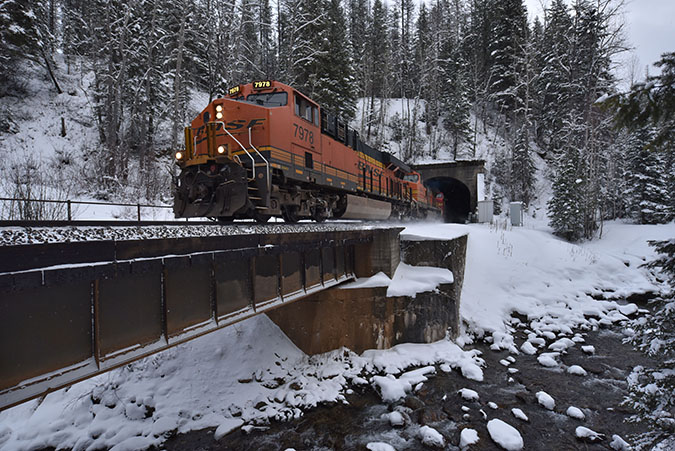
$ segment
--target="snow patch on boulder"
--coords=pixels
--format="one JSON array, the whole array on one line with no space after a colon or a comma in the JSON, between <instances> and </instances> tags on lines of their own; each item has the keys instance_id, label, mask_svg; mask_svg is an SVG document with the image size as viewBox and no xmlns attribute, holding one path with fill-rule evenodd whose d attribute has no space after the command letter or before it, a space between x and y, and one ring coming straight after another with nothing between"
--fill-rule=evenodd
<instances>
[{"instance_id":1,"label":"snow patch on boulder","mask_svg":"<svg viewBox=\"0 0 675 451\"><path fill-rule=\"evenodd\" d=\"M544 407L549 410L553 410L555 406L555 400L547 393L543 391L540 391L536 393L536 397L538 401L538 403Z\"/></svg>"},{"instance_id":2,"label":"snow patch on boulder","mask_svg":"<svg viewBox=\"0 0 675 451\"><path fill-rule=\"evenodd\" d=\"M521 435L517 429L505 422L499 419L491 419L487 425L488 431L492 440L505 450L510 451L515 451L522 450L524 446L524 443Z\"/></svg>"},{"instance_id":3,"label":"snow patch on boulder","mask_svg":"<svg viewBox=\"0 0 675 451\"><path fill-rule=\"evenodd\" d=\"M461 431L460 436L460 442L459 444L460 448L464 448L468 446L476 444L479 440L478 432L475 430L470 428L466 428Z\"/></svg>"},{"instance_id":4,"label":"snow patch on boulder","mask_svg":"<svg viewBox=\"0 0 675 451\"><path fill-rule=\"evenodd\" d=\"M479 400L479 396L477 392L473 390L467 388L463 388L458 391L458 392L464 400L471 401L477 401Z\"/></svg>"},{"instance_id":5,"label":"snow patch on boulder","mask_svg":"<svg viewBox=\"0 0 675 451\"><path fill-rule=\"evenodd\" d=\"M423 444L428 446L441 448L445 446L445 440L443 436L435 429L428 426L422 426L419 431L420 437Z\"/></svg>"},{"instance_id":6,"label":"snow patch on boulder","mask_svg":"<svg viewBox=\"0 0 675 451\"><path fill-rule=\"evenodd\" d=\"M587 376L587 373L585 369L578 365L573 365L569 367L568 366L567 371L568 373L573 375L582 376Z\"/></svg>"},{"instance_id":7,"label":"snow patch on boulder","mask_svg":"<svg viewBox=\"0 0 675 451\"><path fill-rule=\"evenodd\" d=\"M570 406L566 411L567 416L580 420L585 420L585 415L582 410L576 407L572 406Z\"/></svg>"}]
</instances>

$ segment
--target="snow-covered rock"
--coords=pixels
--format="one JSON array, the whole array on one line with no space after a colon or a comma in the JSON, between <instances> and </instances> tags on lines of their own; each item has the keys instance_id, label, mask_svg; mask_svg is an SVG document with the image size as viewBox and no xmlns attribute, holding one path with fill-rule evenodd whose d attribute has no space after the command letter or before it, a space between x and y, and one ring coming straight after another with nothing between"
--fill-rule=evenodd
<instances>
[{"instance_id":1,"label":"snow-covered rock","mask_svg":"<svg viewBox=\"0 0 675 451\"><path fill-rule=\"evenodd\" d=\"M396 449L391 445L387 443L381 442L371 442L366 445L367 449L371 451L396 451Z\"/></svg>"},{"instance_id":2,"label":"snow-covered rock","mask_svg":"<svg viewBox=\"0 0 675 451\"><path fill-rule=\"evenodd\" d=\"M622 314L628 316L632 315L638 312L639 309L637 305L633 303L629 303L631 304L623 305L619 306L618 311Z\"/></svg>"},{"instance_id":3,"label":"snow-covered rock","mask_svg":"<svg viewBox=\"0 0 675 451\"><path fill-rule=\"evenodd\" d=\"M428 446L441 448L445 446L445 440L443 436L435 429L428 426L422 426L419 431L420 438L423 444Z\"/></svg>"},{"instance_id":4,"label":"snow-covered rock","mask_svg":"<svg viewBox=\"0 0 675 451\"><path fill-rule=\"evenodd\" d=\"M609 445L613 450L620 451L629 451L632 449L631 447L623 438L618 435L614 434L613 436L612 434L612 440Z\"/></svg>"},{"instance_id":5,"label":"snow-covered rock","mask_svg":"<svg viewBox=\"0 0 675 451\"><path fill-rule=\"evenodd\" d=\"M604 435L596 432L590 429L583 426L578 426L575 430L575 436L580 439L587 441L593 442L600 441L604 439Z\"/></svg>"},{"instance_id":6,"label":"snow-covered rock","mask_svg":"<svg viewBox=\"0 0 675 451\"><path fill-rule=\"evenodd\" d=\"M384 376L374 376L371 380L373 385L380 394L383 401L388 402L393 402L405 397L407 392L411 389L410 384L405 381L401 381L391 374Z\"/></svg>"},{"instance_id":7,"label":"snow-covered rock","mask_svg":"<svg viewBox=\"0 0 675 451\"><path fill-rule=\"evenodd\" d=\"M519 419L527 422L529 419L527 416L521 409L517 408L512 408L511 411L514 416Z\"/></svg>"},{"instance_id":8,"label":"snow-covered rock","mask_svg":"<svg viewBox=\"0 0 675 451\"><path fill-rule=\"evenodd\" d=\"M541 347L545 346L546 342L547 341L543 338L536 336L536 334L530 334L532 335L528 337L528 342L537 347Z\"/></svg>"},{"instance_id":9,"label":"snow-covered rock","mask_svg":"<svg viewBox=\"0 0 675 451\"><path fill-rule=\"evenodd\" d=\"M488 402L488 407L489 407L494 410L498 408L498 405L496 403L492 402Z\"/></svg>"},{"instance_id":10,"label":"snow-covered rock","mask_svg":"<svg viewBox=\"0 0 675 451\"><path fill-rule=\"evenodd\" d=\"M371 380L374 387L378 391L385 402L393 402L405 397L408 392L412 391L413 386L417 386L418 384L427 380L426 374L435 373L435 366L427 366L403 373L399 378L395 377L392 373L385 376L373 376Z\"/></svg>"},{"instance_id":11,"label":"snow-covered rock","mask_svg":"<svg viewBox=\"0 0 675 451\"><path fill-rule=\"evenodd\" d=\"M388 419L392 427L399 427L404 425L405 423L405 419L401 412L396 411L388 413L387 415Z\"/></svg>"},{"instance_id":12,"label":"snow-covered rock","mask_svg":"<svg viewBox=\"0 0 675 451\"><path fill-rule=\"evenodd\" d=\"M460 436L460 441L459 445L461 449L471 445L476 444L479 440L478 432L475 430L470 428L466 428L461 431Z\"/></svg>"},{"instance_id":13,"label":"snow-covered rock","mask_svg":"<svg viewBox=\"0 0 675 451\"><path fill-rule=\"evenodd\" d=\"M566 415L572 418L574 418L580 420L585 420L585 415L582 410L576 407L572 406L570 406L566 411Z\"/></svg>"},{"instance_id":14,"label":"snow-covered rock","mask_svg":"<svg viewBox=\"0 0 675 451\"><path fill-rule=\"evenodd\" d=\"M555 406L555 400L547 393L543 391L540 391L536 393L536 397L538 401L538 403L544 407L549 410L553 410Z\"/></svg>"},{"instance_id":15,"label":"snow-covered rock","mask_svg":"<svg viewBox=\"0 0 675 451\"><path fill-rule=\"evenodd\" d=\"M537 353L537 350L531 341L525 341L521 346L520 348L522 352L529 355L533 355Z\"/></svg>"},{"instance_id":16,"label":"snow-covered rock","mask_svg":"<svg viewBox=\"0 0 675 451\"><path fill-rule=\"evenodd\" d=\"M537 359L540 365L547 367L557 367L558 363L555 358L559 355L557 352L553 352L555 353L544 353L540 355L539 355Z\"/></svg>"},{"instance_id":17,"label":"snow-covered rock","mask_svg":"<svg viewBox=\"0 0 675 451\"><path fill-rule=\"evenodd\" d=\"M219 425L214 433L214 439L217 441L232 431L239 427L244 423L243 420L236 418L231 418L225 420Z\"/></svg>"},{"instance_id":18,"label":"snow-covered rock","mask_svg":"<svg viewBox=\"0 0 675 451\"><path fill-rule=\"evenodd\" d=\"M578 365L573 365L569 367L568 366L567 371L568 373L573 375L582 376L586 376L587 374L586 370L580 366Z\"/></svg>"},{"instance_id":19,"label":"snow-covered rock","mask_svg":"<svg viewBox=\"0 0 675 451\"><path fill-rule=\"evenodd\" d=\"M591 345L586 345L581 347L582 351L587 354L591 355L595 354L595 347Z\"/></svg>"},{"instance_id":20,"label":"snow-covered rock","mask_svg":"<svg viewBox=\"0 0 675 451\"><path fill-rule=\"evenodd\" d=\"M499 419L491 419L487 425L488 431L492 440L505 450L510 451L517 451L523 449L524 443L521 435L517 429L505 422Z\"/></svg>"},{"instance_id":21,"label":"snow-covered rock","mask_svg":"<svg viewBox=\"0 0 675 451\"><path fill-rule=\"evenodd\" d=\"M479 396L477 392L473 390L467 388L463 388L458 391L458 392L464 400L471 401L477 401L479 400Z\"/></svg>"},{"instance_id":22,"label":"snow-covered rock","mask_svg":"<svg viewBox=\"0 0 675 451\"><path fill-rule=\"evenodd\" d=\"M575 345L575 342L568 338L564 337L559 339L547 347L550 349L557 352L561 352Z\"/></svg>"}]
</instances>

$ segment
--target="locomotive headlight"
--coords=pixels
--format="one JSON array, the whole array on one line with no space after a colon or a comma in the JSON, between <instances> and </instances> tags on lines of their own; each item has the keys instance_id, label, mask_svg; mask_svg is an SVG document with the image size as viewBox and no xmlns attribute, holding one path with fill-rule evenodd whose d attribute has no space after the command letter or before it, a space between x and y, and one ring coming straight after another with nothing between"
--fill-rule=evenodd
<instances>
[{"instance_id":1,"label":"locomotive headlight","mask_svg":"<svg viewBox=\"0 0 675 451\"><path fill-rule=\"evenodd\" d=\"M218 112L222 112L223 110L223 106L221 105L217 105L216 107L216 111Z\"/></svg>"},{"instance_id":2,"label":"locomotive headlight","mask_svg":"<svg viewBox=\"0 0 675 451\"><path fill-rule=\"evenodd\" d=\"M217 150L218 153L221 154L225 153L226 149L225 146L222 145L218 147Z\"/></svg>"},{"instance_id":3,"label":"locomotive headlight","mask_svg":"<svg viewBox=\"0 0 675 451\"><path fill-rule=\"evenodd\" d=\"M178 151L177 153L176 151L175 157L178 161L179 160L183 159L183 153L180 151Z\"/></svg>"},{"instance_id":4,"label":"locomotive headlight","mask_svg":"<svg viewBox=\"0 0 675 451\"><path fill-rule=\"evenodd\" d=\"M216 114L216 118L218 119L222 119L223 117L223 113L221 112L217 112Z\"/></svg>"}]
</instances>

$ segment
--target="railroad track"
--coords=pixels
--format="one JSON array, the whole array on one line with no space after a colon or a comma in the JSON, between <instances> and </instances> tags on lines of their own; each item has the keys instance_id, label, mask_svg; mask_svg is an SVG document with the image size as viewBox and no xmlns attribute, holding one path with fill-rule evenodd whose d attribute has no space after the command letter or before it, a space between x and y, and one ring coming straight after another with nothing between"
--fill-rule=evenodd
<instances>
[{"instance_id":1,"label":"railroad track","mask_svg":"<svg viewBox=\"0 0 675 451\"><path fill-rule=\"evenodd\" d=\"M214 221L125 221L121 220L111 221L0 221L0 248L7 246L25 246L55 243L72 243L92 241L146 240L166 238L190 238L258 234L271 235L289 233L305 233L347 231L373 228L374 223L329 221L324 223L302 222L293 224L282 222L272 222L261 224L252 221L238 221L228 224L220 224Z\"/></svg>"},{"instance_id":2,"label":"railroad track","mask_svg":"<svg viewBox=\"0 0 675 451\"><path fill-rule=\"evenodd\" d=\"M84 227L130 227L137 226L141 227L146 226L229 226L244 225L249 226L254 224L260 226L265 226L266 224L259 224L252 220L246 221L240 221L229 223L219 223L215 221L191 221L179 220L163 221L145 220L141 221L133 220L68 220L46 221L24 220L0 220L0 227L75 227L79 226ZM267 225L274 225L278 226L286 223L276 222L271 222Z\"/></svg>"}]
</instances>

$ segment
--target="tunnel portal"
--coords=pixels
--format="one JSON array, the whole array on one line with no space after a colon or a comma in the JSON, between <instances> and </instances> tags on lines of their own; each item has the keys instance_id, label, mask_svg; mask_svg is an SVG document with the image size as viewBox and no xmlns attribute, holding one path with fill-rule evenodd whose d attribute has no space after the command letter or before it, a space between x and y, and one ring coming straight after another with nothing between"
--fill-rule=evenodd
<instances>
[{"instance_id":1,"label":"tunnel portal","mask_svg":"<svg viewBox=\"0 0 675 451\"><path fill-rule=\"evenodd\" d=\"M451 223L464 223L468 221L471 211L471 194L469 189L465 184L458 180L451 177L438 177L424 182L424 184L434 192L442 193L444 197L444 221Z\"/></svg>"},{"instance_id":2,"label":"tunnel portal","mask_svg":"<svg viewBox=\"0 0 675 451\"><path fill-rule=\"evenodd\" d=\"M431 163L414 165L413 168L420 173L425 185L437 193L444 193L444 218L446 222L464 223L468 220L472 220L477 209L478 201L483 200L484 186L485 160L465 160L459 161Z\"/></svg>"}]
</instances>

